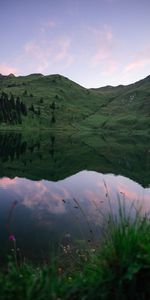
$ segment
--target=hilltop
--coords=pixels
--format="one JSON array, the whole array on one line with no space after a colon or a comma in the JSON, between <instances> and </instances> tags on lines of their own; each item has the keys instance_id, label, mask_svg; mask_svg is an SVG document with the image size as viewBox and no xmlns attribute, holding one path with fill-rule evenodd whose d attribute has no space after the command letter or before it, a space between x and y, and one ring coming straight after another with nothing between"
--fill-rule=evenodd
<instances>
[{"instance_id":1,"label":"hilltop","mask_svg":"<svg viewBox=\"0 0 150 300\"><path fill-rule=\"evenodd\" d=\"M126 86L120 85L116 87L108 86L95 89L87 89L72 81L67 78L57 74L53 75L32 74L27 76L22 76L16 77L12 74L6 76L0 75L0 102L1 106L0 127L4 127L32 128L46 128L69 129L73 128L78 129L109 129L113 130L118 129L148 130L150 123L149 119L150 115L150 76L135 83ZM13 98L14 100L9 100Z\"/></svg>"}]
</instances>

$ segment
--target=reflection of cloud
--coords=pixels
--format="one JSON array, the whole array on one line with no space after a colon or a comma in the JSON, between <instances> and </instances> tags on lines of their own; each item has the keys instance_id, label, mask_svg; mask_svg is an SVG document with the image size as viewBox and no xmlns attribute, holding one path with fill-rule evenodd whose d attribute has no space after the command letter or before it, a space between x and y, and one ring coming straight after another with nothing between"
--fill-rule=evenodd
<instances>
[{"instance_id":1,"label":"reflection of cloud","mask_svg":"<svg viewBox=\"0 0 150 300\"><path fill-rule=\"evenodd\" d=\"M38 210L40 206L42 208L41 212L43 212L45 210L54 214L61 214L66 212L65 207L62 201L62 196L59 192L59 190L57 191L55 191L55 184L54 182L54 186L49 185L49 187L45 184L46 182L45 181L35 182L30 182L29 180L28 185L28 190L24 197L23 202L24 205L31 208L31 209Z\"/></svg>"},{"instance_id":2,"label":"reflection of cloud","mask_svg":"<svg viewBox=\"0 0 150 300\"><path fill-rule=\"evenodd\" d=\"M115 210L118 204L118 197L125 200L127 204L131 204L134 201L143 205L147 210L150 209L150 188L145 189L137 183L129 179L122 176L115 176L112 174L108 174L104 175L96 172L86 171L82 171L77 174L63 180L56 182L52 182L43 180L36 182L30 180L18 178L11 179L5 178L0 179L0 194L2 189L9 190L13 197L18 196L21 203L31 209L38 217L43 219L45 212L53 214L62 214L67 213L67 209L65 200L76 199L81 207L90 218L96 218L96 210L99 209L103 210L103 214L112 204L113 211Z\"/></svg>"},{"instance_id":3,"label":"reflection of cloud","mask_svg":"<svg viewBox=\"0 0 150 300\"><path fill-rule=\"evenodd\" d=\"M19 199L20 203L28 207L28 208L37 210L41 207L43 212L44 208L45 209L49 212L56 214L61 214L66 212L64 204L62 200L67 194L67 192L59 192L59 188L56 192L55 189L55 183L51 184L50 183L48 187L45 181L42 181L36 182L24 179L21 179L17 177L13 179L5 178L0 179L0 189L4 189L9 191L12 196L12 198L16 198Z\"/></svg>"},{"instance_id":4,"label":"reflection of cloud","mask_svg":"<svg viewBox=\"0 0 150 300\"><path fill-rule=\"evenodd\" d=\"M12 186L13 187L17 186L18 182L17 177L13 179L12 179L5 177L3 178L1 178L0 181L0 188L6 189Z\"/></svg>"},{"instance_id":5,"label":"reflection of cloud","mask_svg":"<svg viewBox=\"0 0 150 300\"><path fill-rule=\"evenodd\" d=\"M108 215L111 211L115 216L118 216L118 193L122 204L125 199L126 211L131 216L135 214L135 206L132 206L133 198L141 201L134 203L138 209L142 202L142 213L146 213L150 211L150 188L145 189L135 182L122 176L115 176L112 174L102 174L95 172L82 171L77 174L57 182L52 182L43 180L39 181L33 181L22 178L13 178L15 179L4 178L0 179L0 209L1 215L5 217L9 216L10 222L12 226L18 233L17 241L21 240L24 234L27 238L29 231L34 241L26 239L29 245L38 239L42 245L44 240L50 241L57 240L59 243L64 233L68 232L74 237L85 239L98 238L101 231L104 227L108 219ZM11 218L12 214L12 206L13 208L13 218ZM139 200L139 190L141 196ZM17 207L13 205L17 202Z\"/></svg>"},{"instance_id":6,"label":"reflection of cloud","mask_svg":"<svg viewBox=\"0 0 150 300\"><path fill-rule=\"evenodd\" d=\"M144 200L143 198L144 194L143 193L144 189L138 184L128 179L124 180L124 177L119 176L118 178L117 176L117 189L120 194L124 195L125 198L131 200L131 201L138 200Z\"/></svg>"},{"instance_id":7,"label":"reflection of cloud","mask_svg":"<svg viewBox=\"0 0 150 300\"><path fill-rule=\"evenodd\" d=\"M85 207L87 215L88 213L89 219L93 220L93 217L95 223L99 224L100 221L105 214L106 212L106 200L105 193L104 193L101 191L95 193L95 191L94 191L89 190L85 191L85 199L87 200L86 209Z\"/></svg>"}]
</instances>

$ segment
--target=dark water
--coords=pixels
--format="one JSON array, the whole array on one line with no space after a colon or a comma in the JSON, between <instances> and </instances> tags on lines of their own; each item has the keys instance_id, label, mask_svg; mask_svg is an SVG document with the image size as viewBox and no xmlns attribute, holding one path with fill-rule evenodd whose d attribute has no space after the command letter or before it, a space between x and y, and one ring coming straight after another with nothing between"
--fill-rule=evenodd
<instances>
[{"instance_id":1,"label":"dark water","mask_svg":"<svg viewBox=\"0 0 150 300\"><path fill-rule=\"evenodd\" d=\"M12 243L14 243L8 239L11 234L15 235L17 247L21 249L21 255L30 258L45 259L49 254L53 247L60 247L65 244L80 240L94 241L98 240L102 229L105 216L111 211L115 212L118 205L118 198L130 211L133 201L139 208L142 203L142 210L147 213L150 209L150 190L149 186L150 180L150 145L147 137L108 136L92 134L80 135L75 134L71 135L54 134L50 133L38 135L33 134L25 136L20 133L8 133L0 133L0 218L1 222L0 231L0 254L2 261L7 254L11 253Z\"/></svg>"}]
</instances>

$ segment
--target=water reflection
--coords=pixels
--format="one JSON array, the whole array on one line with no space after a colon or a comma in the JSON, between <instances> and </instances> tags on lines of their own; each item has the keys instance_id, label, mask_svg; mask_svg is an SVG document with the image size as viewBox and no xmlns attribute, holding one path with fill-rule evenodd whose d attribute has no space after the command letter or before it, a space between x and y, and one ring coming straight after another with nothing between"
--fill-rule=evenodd
<instances>
[{"instance_id":1,"label":"water reflection","mask_svg":"<svg viewBox=\"0 0 150 300\"><path fill-rule=\"evenodd\" d=\"M5 177L0 179L0 217L1 221L0 238L0 242L3 246L0 251L0 255L4 255L3 251L9 254L10 248L8 237L10 233L16 236L18 246L22 249L24 256L29 257L40 256L44 257L48 252L51 245L60 244L66 235L70 236L74 239L98 239L102 227L103 221L107 213L111 210L115 213L118 202L118 198L123 202L125 201L127 209L131 210L131 204L134 202L137 208L141 206L144 213L150 211L150 188L144 188L139 184L123 176L116 176L112 174L103 174L92 171L84 171L60 181L56 182L43 180L39 181L33 181L23 178L17 177L12 179Z\"/></svg>"},{"instance_id":2,"label":"water reflection","mask_svg":"<svg viewBox=\"0 0 150 300\"><path fill-rule=\"evenodd\" d=\"M20 133L12 133L9 132L5 133L0 133L0 157L3 163L4 162L9 160L9 158L12 162L15 159L19 159L20 156L24 154L25 154L27 145L26 141L23 141L22 138L22 134Z\"/></svg>"},{"instance_id":3,"label":"water reflection","mask_svg":"<svg viewBox=\"0 0 150 300\"><path fill-rule=\"evenodd\" d=\"M146 187L150 182L150 145L148 137L136 136L121 136L91 134L86 133L81 135L73 134L72 135L55 133L35 134L27 135L15 132L0 132L0 177L8 177L13 178L17 176L37 180L43 179L52 180L58 180L63 179L85 169L105 173L110 173L121 174L134 180Z\"/></svg>"}]
</instances>

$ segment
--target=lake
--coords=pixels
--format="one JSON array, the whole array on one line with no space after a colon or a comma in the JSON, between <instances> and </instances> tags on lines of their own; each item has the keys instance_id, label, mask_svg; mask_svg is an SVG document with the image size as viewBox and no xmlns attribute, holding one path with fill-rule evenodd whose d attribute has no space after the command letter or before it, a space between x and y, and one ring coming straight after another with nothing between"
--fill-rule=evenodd
<instances>
[{"instance_id":1,"label":"lake","mask_svg":"<svg viewBox=\"0 0 150 300\"><path fill-rule=\"evenodd\" d=\"M142 213L150 212L150 139L146 136L129 136L121 134L97 134L93 132L79 133L41 133L31 132L31 134L15 132L0 132L0 245L1 243L0 252L1 261L4 261L7 255L12 253L12 241L8 240L11 235L15 236L17 248L19 252L24 257L34 260L43 260L47 259L53 249L62 249L66 245L84 241L89 243L98 241L103 228L104 222L108 214L117 212L118 201L126 205L127 212L132 210L133 206L133 200L136 207L142 207Z\"/></svg>"}]
</instances>

